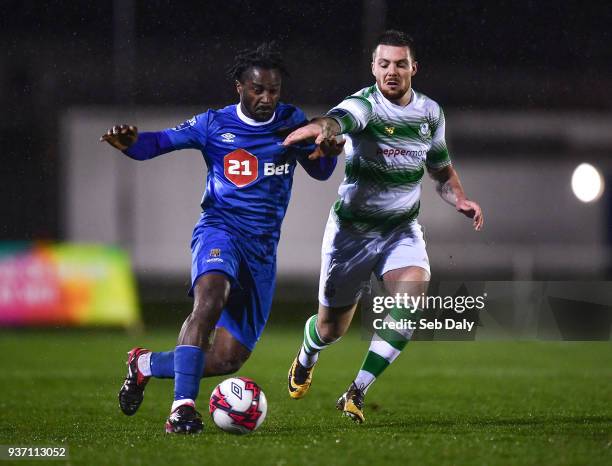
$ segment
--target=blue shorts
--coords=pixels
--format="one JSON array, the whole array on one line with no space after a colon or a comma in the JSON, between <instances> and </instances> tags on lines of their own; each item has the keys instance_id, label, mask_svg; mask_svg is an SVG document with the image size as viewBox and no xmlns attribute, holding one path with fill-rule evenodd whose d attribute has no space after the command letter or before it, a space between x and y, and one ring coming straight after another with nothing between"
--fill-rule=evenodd
<instances>
[{"instance_id":1,"label":"blue shorts","mask_svg":"<svg viewBox=\"0 0 612 466\"><path fill-rule=\"evenodd\" d=\"M276 261L276 240L260 241L250 238L246 238L215 226L207 226L200 223L194 229L191 246L192 254L191 281L192 285L189 294L193 296L193 288L199 276L211 272L221 272L229 277L231 284L231 291L226 305L216 327L224 327L241 343L252 351L260 337L269 317L275 285Z\"/></svg>"}]
</instances>

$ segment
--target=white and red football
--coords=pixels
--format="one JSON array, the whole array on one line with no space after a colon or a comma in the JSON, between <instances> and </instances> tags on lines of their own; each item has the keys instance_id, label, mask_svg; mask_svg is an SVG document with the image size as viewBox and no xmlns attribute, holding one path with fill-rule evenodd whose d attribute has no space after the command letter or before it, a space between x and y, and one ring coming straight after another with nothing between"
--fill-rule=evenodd
<instances>
[{"instance_id":1,"label":"white and red football","mask_svg":"<svg viewBox=\"0 0 612 466\"><path fill-rule=\"evenodd\" d=\"M210 414L215 424L224 431L235 434L245 434L255 431L265 419L267 411L267 401L265 395L259 386L251 379L244 377L236 377L224 380L214 389L211 395L209 405Z\"/></svg>"}]
</instances>

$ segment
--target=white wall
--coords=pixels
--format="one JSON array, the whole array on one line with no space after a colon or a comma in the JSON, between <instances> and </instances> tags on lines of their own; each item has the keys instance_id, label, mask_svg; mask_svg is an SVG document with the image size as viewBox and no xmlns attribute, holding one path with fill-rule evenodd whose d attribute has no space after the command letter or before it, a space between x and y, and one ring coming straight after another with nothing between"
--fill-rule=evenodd
<instances>
[{"instance_id":1,"label":"white wall","mask_svg":"<svg viewBox=\"0 0 612 466\"><path fill-rule=\"evenodd\" d=\"M62 120L63 225L66 239L73 241L121 243L121 211L127 208L133 234L130 247L136 272L140 274L170 274L188 277L190 262L189 243L193 226L198 219L206 169L201 154L195 151L181 151L144 162L131 160L97 139L106 129L116 123L136 124L142 131L163 129L172 126L203 110L191 108L175 109L140 109L128 112L110 108L81 108L68 111ZM433 270L515 270L520 278L528 278L533 267L572 268L580 270L603 270L606 260L604 203L582 204L574 198L569 183L576 162L520 154L472 158L469 154L455 153L453 158L468 195L482 204L486 217L486 230L478 234L472 231L470 222L441 201L434 191L430 180L425 180L420 221L425 227ZM342 159L331 180L323 182L310 179L300 168L296 172L292 200L284 223L278 258L279 276L316 277L319 267L319 250L325 222L343 173ZM458 130L468 134L478 126L497 121L492 116L448 112L447 126L451 132L456 118ZM514 120L527 127L524 115L517 115ZM536 123L546 126L546 119L540 114ZM498 117L506 128L509 120L502 115ZM324 109L307 109L312 116Z\"/></svg>"}]
</instances>

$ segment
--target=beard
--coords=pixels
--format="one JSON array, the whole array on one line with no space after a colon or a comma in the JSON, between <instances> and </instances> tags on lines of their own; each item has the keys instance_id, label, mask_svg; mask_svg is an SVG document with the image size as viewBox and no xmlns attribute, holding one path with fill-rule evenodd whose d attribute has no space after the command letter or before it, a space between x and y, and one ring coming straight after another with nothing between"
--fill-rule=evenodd
<instances>
[{"instance_id":1,"label":"beard","mask_svg":"<svg viewBox=\"0 0 612 466\"><path fill-rule=\"evenodd\" d=\"M398 100L406 94L410 88L409 86L395 86L392 88L382 85L384 86L380 86L381 91L384 97L390 100Z\"/></svg>"}]
</instances>

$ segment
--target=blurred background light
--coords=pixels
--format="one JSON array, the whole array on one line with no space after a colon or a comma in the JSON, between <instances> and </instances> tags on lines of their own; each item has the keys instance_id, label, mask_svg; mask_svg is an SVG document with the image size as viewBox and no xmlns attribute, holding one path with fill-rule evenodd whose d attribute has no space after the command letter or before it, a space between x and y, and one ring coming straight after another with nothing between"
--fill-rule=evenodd
<instances>
[{"instance_id":1,"label":"blurred background light","mask_svg":"<svg viewBox=\"0 0 612 466\"><path fill-rule=\"evenodd\" d=\"M586 163L582 163L576 167L572 175L571 184L573 192L580 201L587 203L597 201L601 196L604 189L604 182L602 174L597 168L590 164Z\"/></svg>"}]
</instances>

